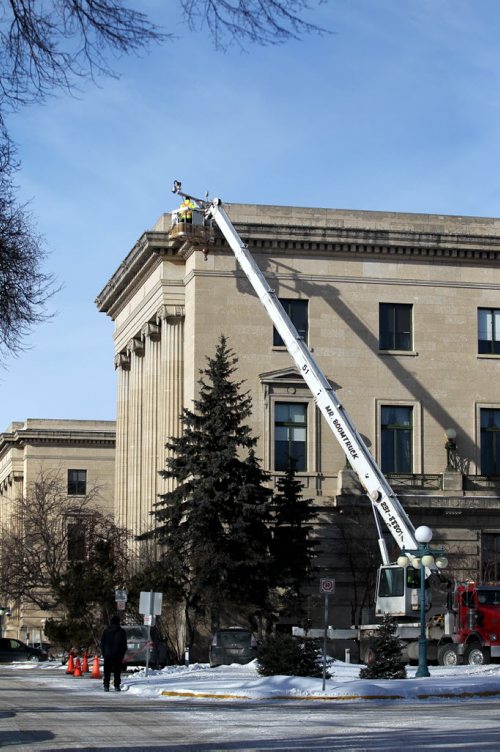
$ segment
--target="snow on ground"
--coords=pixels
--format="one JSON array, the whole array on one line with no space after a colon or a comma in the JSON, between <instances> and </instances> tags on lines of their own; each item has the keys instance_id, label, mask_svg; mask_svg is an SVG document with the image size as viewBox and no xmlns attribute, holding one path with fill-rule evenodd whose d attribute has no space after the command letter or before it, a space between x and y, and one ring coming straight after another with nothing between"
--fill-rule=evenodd
<instances>
[{"instance_id":1,"label":"snow on ground","mask_svg":"<svg viewBox=\"0 0 500 752\"><path fill-rule=\"evenodd\" d=\"M360 666L336 661L328 668L333 677L326 681L324 693L322 679L283 676L261 677L254 661L246 665L236 665L210 668L208 664L193 664L189 666L170 666L160 671L149 670L147 677L145 670L122 674L122 689L130 695L137 695L166 700L193 698L200 700L227 699L242 701L263 700L288 700L347 701L363 702L378 699L436 701L444 699L463 699L500 696L500 665L443 667L429 666L430 677L416 679L416 667L408 667L406 680L362 680L358 679ZM56 682L61 686L86 691L102 691L102 682L85 673L81 678L66 674L66 667L54 662L2 664L2 669L25 669L36 673L36 678L44 683Z\"/></svg>"}]
</instances>

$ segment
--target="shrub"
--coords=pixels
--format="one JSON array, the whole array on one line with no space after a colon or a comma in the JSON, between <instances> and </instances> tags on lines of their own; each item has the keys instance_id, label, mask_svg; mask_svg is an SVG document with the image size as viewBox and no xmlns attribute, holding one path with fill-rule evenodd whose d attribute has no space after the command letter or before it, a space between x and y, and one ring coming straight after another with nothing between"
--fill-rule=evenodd
<instances>
[{"instance_id":1,"label":"shrub","mask_svg":"<svg viewBox=\"0 0 500 752\"><path fill-rule=\"evenodd\" d=\"M397 626L392 618L387 613L378 631L379 635L374 648L374 660L367 666L361 669L359 676L362 679L402 679L406 678L406 668L402 661L402 644L396 633Z\"/></svg>"},{"instance_id":2,"label":"shrub","mask_svg":"<svg viewBox=\"0 0 500 752\"><path fill-rule=\"evenodd\" d=\"M295 638L288 635L279 634L268 638L259 648L257 657L259 674L266 676L282 675L312 677L321 677L323 673L321 652L313 640ZM330 678L330 674L326 673L326 678Z\"/></svg>"}]
</instances>

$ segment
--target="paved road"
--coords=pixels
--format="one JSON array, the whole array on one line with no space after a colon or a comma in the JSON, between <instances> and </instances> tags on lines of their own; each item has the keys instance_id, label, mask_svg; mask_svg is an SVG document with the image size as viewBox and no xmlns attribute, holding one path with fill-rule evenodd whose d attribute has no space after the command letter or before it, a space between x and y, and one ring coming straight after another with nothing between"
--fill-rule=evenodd
<instances>
[{"instance_id":1,"label":"paved road","mask_svg":"<svg viewBox=\"0 0 500 752\"><path fill-rule=\"evenodd\" d=\"M104 693L95 685L85 691L78 685L71 689L58 687L19 670L0 671L0 747L9 750L135 750L162 750L172 752L210 752L284 750L292 752L339 750L393 752L440 751L462 748L476 752L500 750L499 701L447 703L333 703L281 702L251 703L195 701L190 702L145 698L135 695Z\"/></svg>"}]
</instances>

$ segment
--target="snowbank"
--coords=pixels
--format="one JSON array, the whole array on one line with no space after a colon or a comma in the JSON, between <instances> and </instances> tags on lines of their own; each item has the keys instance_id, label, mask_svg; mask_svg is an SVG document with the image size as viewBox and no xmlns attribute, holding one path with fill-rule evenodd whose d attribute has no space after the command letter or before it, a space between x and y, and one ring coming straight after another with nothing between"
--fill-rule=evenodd
<instances>
[{"instance_id":1,"label":"snowbank","mask_svg":"<svg viewBox=\"0 0 500 752\"><path fill-rule=\"evenodd\" d=\"M409 667L407 680L362 680L358 678L360 666L336 661L329 667L332 677L326 681L323 693L322 679L282 676L262 677L257 673L255 661L244 666L236 665L212 668L207 664L194 664L188 667L171 666L159 671L149 670L147 678L144 670L123 674L122 689L130 695L137 695L166 700L192 698L201 701L205 699L230 699L239 701L270 700L354 701L359 702L378 700L404 701L409 700L436 701L453 698L458 700L463 699L500 696L500 665L441 667L429 667L431 677L415 679L415 668ZM80 678L65 674L67 668L53 663L36 664L3 664L2 669L22 669L37 673L37 679L49 683L54 682L79 691L101 692L102 681L90 679L89 673Z\"/></svg>"}]
</instances>

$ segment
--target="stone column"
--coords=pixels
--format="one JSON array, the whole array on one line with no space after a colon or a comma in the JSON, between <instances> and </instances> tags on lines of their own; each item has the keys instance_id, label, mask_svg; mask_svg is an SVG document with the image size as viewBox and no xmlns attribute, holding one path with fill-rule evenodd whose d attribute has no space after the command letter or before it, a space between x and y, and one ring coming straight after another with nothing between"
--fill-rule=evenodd
<instances>
[{"instance_id":1,"label":"stone column","mask_svg":"<svg viewBox=\"0 0 500 752\"><path fill-rule=\"evenodd\" d=\"M161 336L160 327L157 323L148 322L142 331L145 343L144 371L143 420L143 477L141 507L142 516L141 523L141 531L145 531L151 528L153 521L150 513L156 499L158 483L157 450L158 439L157 428L158 400L160 373L159 365L161 344L160 340Z\"/></svg>"},{"instance_id":2,"label":"stone column","mask_svg":"<svg viewBox=\"0 0 500 752\"><path fill-rule=\"evenodd\" d=\"M131 362L130 353L122 351L115 357L115 367L117 371L117 404L116 429L115 476L115 521L120 526L129 527L130 521L127 516L128 496L128 470L127 466L128 458L128 420L129 392L129 375Z\"/></svg>"},{"instance_id":3,"label":"stone column","mask_svg":"<svg viewBox=\"0 0 500 752\"><path fill-rule=\"evenodd\" d=\"M169 437L179 435L181 431L180 416L183 404L183 354L184 310L183 306L163 306L158 313L156 322L147 322L138 336L129 341L125 350L117 355L115 362L118 372L118 393L116 439L116 513L116 522L137 534L149 529L154 523L150 513L159 494L173 488L173 481L163 481L158 474L165 466L166 451L165 444Z\"/></svg>"},{"instance_id":4,"label":"stone column","mask_svg":"<svg viewBox=\"0 0 500 752\"><path fill-rule=\"evenodd\" d=\"M167 455L165 444L170 437L180 435L182 424L180 418L183 405L184 335L184 306L164 306L159 313L162 333L160 363L160 389L158 399L158 421L157 425L158 439L158 453L157 464L158 470L164 469ZM163 479L158 476L158 483L157 492L160 494L173 489L173 481L169 479Z\"/></svg>"},{"instance_id":5,"label":"stone column","mask_svg":"<svg viewBox=\"0 0 500 752\"><path fill-rule=\"evenodd\" d=\"M142 514L141 493L143 479L142 456L143 432L143 380L144 344L140 336L130 340L129 347L131 354L131 364L129 389L128 452L128 491L127 516L130 521L129 527L136 533L141 532L141 518Z\"/></svg>"}]
</instances>

